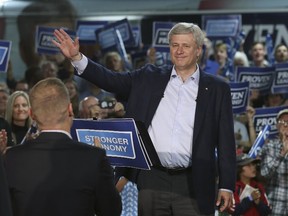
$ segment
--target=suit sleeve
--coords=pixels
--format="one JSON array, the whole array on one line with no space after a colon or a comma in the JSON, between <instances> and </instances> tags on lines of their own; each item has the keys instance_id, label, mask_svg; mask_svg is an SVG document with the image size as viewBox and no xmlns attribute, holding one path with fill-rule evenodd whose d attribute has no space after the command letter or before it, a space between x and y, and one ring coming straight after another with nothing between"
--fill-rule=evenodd
<instances>
[{"instance_id":1,"label":"suit sleeve","mask_svg":"<svg viewBox=\"0 0 288 216\"><path fill-rule=\"evenodd\" d=\"M223 95L221 103L220 121L219 128L218 127L219 132L218 149L217 147L218 152L219 180L219 188L228 189L233 191L235 190L236 176L236 148L234 134L233 114L232 109L232 105L230 88L228 84L223 87L222 91Z\"/></svg>"},{"instance_id":2,"label":"suit sleeve","mask_svg":"<svg viewBox=\"0 0 288 216\"><path fill-rule=\"evenodd\" d=\"M95 187L95 193L96 199L95 208L95 212L97 216L107 216L105 215L114 216L118 216L121 214L122 208L121 198L118 191L116 189L113 176L112 168L109 163L108 159L106 156L104 151L101 151L101 155L96 155L99 159L97 167L98 172L97 175L98 176L97 181Z\"/></svg>"}]
</instances>

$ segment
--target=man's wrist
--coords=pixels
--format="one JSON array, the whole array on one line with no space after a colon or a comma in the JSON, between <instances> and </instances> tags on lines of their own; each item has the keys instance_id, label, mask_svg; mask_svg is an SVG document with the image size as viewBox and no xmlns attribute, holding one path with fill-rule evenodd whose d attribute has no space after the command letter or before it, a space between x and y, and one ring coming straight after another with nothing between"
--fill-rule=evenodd
<instances>
[{"instance_id":1,"label":"man's wrist","mask_svg":"<svg viewBox=\"0 0 288 216\"><path fill-rule=\"evenodd\" d=\"M75 61L80 61L82 59L82 55L79 51L76 55L72 56L71 55L70 61L74 62Z\"/></svg>"}]
</instances>

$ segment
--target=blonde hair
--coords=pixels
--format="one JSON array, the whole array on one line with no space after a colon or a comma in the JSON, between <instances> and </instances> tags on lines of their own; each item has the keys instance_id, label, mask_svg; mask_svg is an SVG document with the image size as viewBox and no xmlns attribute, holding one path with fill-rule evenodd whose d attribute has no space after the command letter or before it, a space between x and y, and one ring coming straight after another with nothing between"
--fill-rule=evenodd
<instances>
[{"instance_id":1,"label":"blonde hair","mask_svg":"<svg viewBox=\"0 0 288 216\"><path fill-rule=\"evenodd\" d=\"M16 98L18 98L20 96L24 97L26 99L29 109L31 106L28 94L26 92L22 91L14 91L8 98L6 108L5 118L10 125L12 125L13 121L13 109ZM29 116L26 121L25 124L26 127L29 128L31 126L32 120L30 116Z\"/></svg>"},{"instance_id":2,"label":"blonde hair","mask_svg":"<svg viewBox=\"0 0 288 216\"><path fill-rule=\"evenodd\" d=\"M36 117L37 124L42 125L48 125L60 123L64 121L65 117L64 113L66 112L68 107L70 103L70 99L68 90L65 85L60 79L51 77L40 81L31 89L30 93L31 109L33 113Z\"/></svg>"}]
</instances>

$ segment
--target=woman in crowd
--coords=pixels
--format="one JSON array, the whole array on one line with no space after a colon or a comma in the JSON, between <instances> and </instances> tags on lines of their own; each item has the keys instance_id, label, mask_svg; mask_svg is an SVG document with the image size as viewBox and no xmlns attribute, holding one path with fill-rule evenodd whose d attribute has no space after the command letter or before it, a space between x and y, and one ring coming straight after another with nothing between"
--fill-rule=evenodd
<instances>
[{"instance_id":1,"label":"woman in crowd","mask_svg":"<svg viewBox=\"0 0 288 216\"><path fill-rule=\"evenodd\" d=\"M8 98L6 111L5 118L10 125L12 130L12 137L14 144L20 144L22 141L31 125L32 120L31 119L29 115L29 113L30 103L28 94L22 91L15 91Z\"/></svg>"},{"instance_id":2,"label":"woman in crowd","mask_svg":"<svg viewBox=\"0 0 288 216\"><path fill-rule=\"evenodd\" d=\"M269 215L271 212L264 187L256 178L257 172L256 166L259 159L250 158L247 154L241 154L237 156L237 177L236 188L234 193L235 205L235 209L232 215L235 216L241 216L239 215L246 216L262 216Z\"/></svg>"}]
</instances>

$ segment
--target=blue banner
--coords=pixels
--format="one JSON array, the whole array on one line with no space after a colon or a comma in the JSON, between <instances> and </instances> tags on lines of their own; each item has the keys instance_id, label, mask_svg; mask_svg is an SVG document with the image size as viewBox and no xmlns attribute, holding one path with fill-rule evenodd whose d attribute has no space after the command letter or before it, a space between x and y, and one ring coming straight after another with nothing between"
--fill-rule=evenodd
<instances>
[{"instance_id":1,"label":"blue banner","mask_svg":"<svg viewBox=\"0 0 288 216\"><path fill-rule=\"evenodd\" d=\"M272 138L278 135L277 126L277 120L276 118L279 111L287 107L284 106L279 106L281 107L260 108L255 109L255 114L253 120L256 133L261 133L259 132L263 129L262 128L269 124L270 128L269 138Z\"/></svg>"},{"instance_id":2,"label":"blue banner","mask_svg":"<svg viewBox=\"0 0 288 216\"><path fill-rule=\"evenodd\" d=\"M261 131L259 133L257 137L248 154L250 158L256 158L259 154L262 148L265 143L266 139L269 137L270 129L271 128L270 125L265 125Z\"/></svg>"},{"instance_id":3,"label":"blue banner","mask_svg":"<svg viewBox=\"0 0 288 216\"><path fill-rule=\"evenodd\" d=\"M53 27L51 27L37 26L36 31L35 43L36 52L39 54L47 54L52 55L56 54L60 52L60 49L57 47L52 43L52 39L57 40L55 36L54 37L54 32L55 28ZM69 36L73 39L76 37L76 32L68 29L64 29Z\"/></svg>"},{"instance_id":4,"label":"blue banner","mask_svg":"<svg viewBox=\"0 0 288 216\"><path fill-rule=\"evenodd\" d=\"M164 52L169 53L170 51L169 45L168 34L171 29L175 24L174 22L153 22L152 44L153 47L159 52Z\"/></svg>"},{"instance_id":5,"label":"blue banner","mask_svg":"<svg viewBox=\"0 0 288 216\"><path fill-rule=\"evenodd\" d=\"M104 53L108 51L115 50L113 51L117 50L118 42L115 37L115 33L116 29L120 32L124 45L128 47L129 46L135 46L135 41L132 30L130 24L127 19L124 19L119 21L107 24L106 26L95 31L96 36L103 52Z\"/></svg>"},{"instance_id":6,"label":"blue banner","mask_svg":"<svg viewBox=\"0 0 288 216\"><path fill-rule=\"evenodd\" d=\"M249 92L249 82L245 82L237 83L232 82L228 84L230 84L231 92L232 104L233 112L234 114L238 114L246 112L247 104L248 106Z\"/></svg>"},{"instance_id":7,"label":"blue banner","mask_svg":"<svg viewBox=\"0 0 288 216\"><path fill-rule=\"evenodd\" d=\"M267 53L268 61L270 65L273 65L275 60L274 58L274 54L273 50L274 50L273 40L270 34L267 34L266 37L266 45Z\"/></svg>"},{"instance_id":8,"label":"blue banner","mask_svg":"<svg viewBox=\"0 0 288 216\"><path fill-rule=\"evenodd\" d=\"M129 167L141 169L150 169L151 161L148 155L144 144L135 123L133 119L117 119L95 120L74 119L73 124L71 131L71 134L74 139L79 141L90 145L94 145L96 139L99 141L103 149L105 149L111 165L118 167Z\"/></svg>"},{"instance_id":9,"label":"blue banner","mask_svg":"<svg viewBox=\"0 0 288 216\"><path fill-rule=\"evenodd\" d=\"M249 82L250 85L250 89L256 89L260 91L262 95L263 94L269 93L273 82L273 78L275 73L275 67L237 67L236 70L236 81L239 82Z\"/></svg>"},{"instance_id":10,"label":"blue banner","mask_svg":"<svg viewBox=\"0 0 288 216\"><path fill-rule=\"evenodd\" d=\"M208 38L211 39L220 39L228 37L232 37L233 38L237 37L237 36L241 30L242 26L242 16L240 15L206 15L202 16L202 29L204 29Z\"/></svg>"},{"instance_id":11,"label":"blue banner","mask_svg":"<svg viewBox=\"0 0 288 216\"><path fill-rule=\"evenodd\" d=\"M12 42L10 41L4 40L0 40L0 72L7 72L9 59L10 59L10 54Z\"/></svg>"},{"instance_id":12,"label":"blue banner","mask_svg":"<svg viewBox=\"0 0 288 216\"><path fill-rule=\"evenodd\" d=\"M77 30L76 31L77 35L79 38L80 43L87 44L94 44L98 41L97 40L95 33L96 30L102 28L109 23L107 22L109 21L85 21L77 20L76 27Z\"/></svg>"},{"instance_id":13,"label":"blue banner","mask_svg":"<svg viewBox=\"0 0 288 216\"><path fill-rule=\"evenodd\" d=\"M283 63L279 64L275 64L275 73L273 82L271 90L272 93L284 93L284 94L288 93L288 63Z\"/></svg>"}]
</instances>

